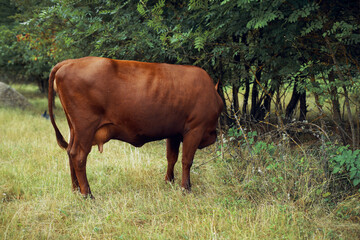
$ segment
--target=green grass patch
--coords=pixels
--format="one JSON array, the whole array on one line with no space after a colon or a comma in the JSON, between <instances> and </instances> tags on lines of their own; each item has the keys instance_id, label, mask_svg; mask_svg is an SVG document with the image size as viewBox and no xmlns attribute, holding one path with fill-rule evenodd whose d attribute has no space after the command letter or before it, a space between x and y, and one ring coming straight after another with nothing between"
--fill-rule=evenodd
<instances>
[{"instance_id":1,"label":"green grass patch","mask_svg":"<svg viewBox=\"0 0 360 240\"><path fill-rule=\"evenodd\" d=\"M274 185L286 192L284 181L292 181L289 177L282 181L273 183L272 177L276 176L274 168L267 171L273 176L262 177L252 173L249 157L243 149L243 158L223 160L216 157L216 146L197 152L192 173L193 192L185 195L180 187L181 169L181 161L176 165L175 174L176 180L174 184L165 184L164 179L167 164L165 157L165 141L152 142L139 149L119 141L111 141L104 146L104 153L100 154L95 146L89 155L87 169L90 183L95 200L84 199L78 194L74 194L71 189L70 171L66 152L58 147L53 129L49 121L41 117L41 113L46 109L47 101L45 97L31 94L35 87L26 87L24 93L28 92L32 103L36 102L33 109L22 111L18 109L0 109L0 239L356 239L360 236L359 213L359 195L354 196L334 205L330 205L324 201L298 200L284 197L279 191L274 191ZM296 159L286 159L285 164L279 164L285 159L278 159L276 153L261 153L265 157L271 155L271 164L281 173L285 170L290 174L311 178L314 172L307 172L300 166L298 170L292 170L290 162L300 161L300 157ZM68 134L67 124L61 109L56 109L56 120L64 136ZM312 191L316 187L310 186L303 191ZM310 193L301 196L313 197Z\"/></svg>"}]
</instances>

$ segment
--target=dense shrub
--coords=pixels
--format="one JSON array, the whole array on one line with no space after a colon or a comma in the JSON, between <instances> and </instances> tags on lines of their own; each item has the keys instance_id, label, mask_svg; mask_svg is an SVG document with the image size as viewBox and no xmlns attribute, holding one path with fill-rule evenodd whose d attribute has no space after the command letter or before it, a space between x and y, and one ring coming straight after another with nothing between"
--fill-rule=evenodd
<instances>
[{"instance_id":1,"label":"dense shrub","mask_svg":"<svg viewBox=\"0 0 360 240\"><path fill-rule=\"evenodd\" d=\"M347 146L338 145L334 143L318 141L315 146L295 143L293 138L285 132L281 133L272 132L273 136L268 133L261 136L255 131L249 131L239 126L230 128L227 135L223 137L223 144L218 150L219 159L218 164L225 169L222 176L224 183L239 187L240 198L245 198L256 202L260 202L265 199L273 199L279 201L290 201L303 206L324 203L335 203L357 192L358 186L360 165L359 156L359 150L353 151Z\"/></svg>"}]
</instances>

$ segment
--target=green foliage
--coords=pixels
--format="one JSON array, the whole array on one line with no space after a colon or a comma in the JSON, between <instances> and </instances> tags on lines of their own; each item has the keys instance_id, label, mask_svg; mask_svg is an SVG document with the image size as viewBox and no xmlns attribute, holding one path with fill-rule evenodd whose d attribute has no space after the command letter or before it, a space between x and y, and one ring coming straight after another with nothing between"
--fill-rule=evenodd
<instances>
[{"instance_id":1,"label":"green foliage","mask_svg":"<svg viewBox=\"0 0 360 240\"><path fill-rule=\"evenodd\" d=\"M341 146L336 149L336 155L331 158L330 161L332 165L334 174L339 173L347 173L354 186L357 186L360 182L360 151L359 149L354 151L350 149L349 150L349 145L345 146Z\"/></svg>"},{"instance_id":2,"label":"green foliage","mask_svg":"<svg viewBox=\"0 0 360 240\"><path fill-rule=\"evenodd\" d=\"M15 73L33 81L46 85L46 79L52 66L61 60L93 55L111 58L198 65L206 70L214 80L221 79L220 92L224 92L224 88L242 88L246 82L251 87L257 87L259 91L254 98L254 109L243 113L237 109L232 109L236 99L228 98L226 112L231 117L235 111L246 117L250 113L251 119L262 120L256 115L265 104L266 96L271 96L269 101L274 104L273 96L280 95L282 90L296 84L302 92L317 94L321 103L334 99L334 89L348 88L350 96L359 92L359 51L357 46L360 41L357 5L351 1L346 3L341 0L313 2L302 0L283 1L285 0L265 1L254 0L220 1L197 0L183 1L148 0L134 1L91 1L79 0L73 1L45 0L7 1L3 0L7 8L11 8L0 31L1 52L0 70ZM335 73L335 80L330 83L327 79L331 72ZM336 67L329 52L333 52L337 62ZM340 82L338 74L344 76ZM242 103L250 106L250 101ZM222 94L223 98L227 98L226 94ZM240 108L241 103L235 107Z\"/></svg>"},{"instance_id":3,"label":"green foliage","mask_svg":"<svg viewBox=\"0 0 360 240\"><path fill-rule=\"evenodd\" d=\"M118 2L118 1L91 2L87 1L55 1L51 2L43 1L34 9L34 0L25 2L15 1L22 13L15 16L18 22L12 29L1 27L1 52L0 69L17 72L32 81L38 80L45 88L50 68L61 60L93 55L121 59L128 59L148 61L161 61L165 56L160 49L160 40L154 37L156 33L147 27L137 9L142 5L129 1ZM160 14L165 2L160 0L155 7L154 14Z\"/></svg>"},{"instance_id":4,"label":"green foliage","mask_svg":"<svg viewBox=\"0 0 360 240\"><path fill-rule=\"evenodd\" d=\"M359 41L355 11L350 10L347 16L346 12L352 5L338 1L332 2L284 1L280 0L274 1L213 1L193 0L188 3L175 4L171 2L162 7L162 14L158 10L158 5L145 3L140 11L150 26L158 32L164 47L169 54L182 63L187 63L199 65L206 69L216 79L221 78L224 86L242 86L249 74L253 75L258 69L262 69L259 82L262 86L260 92L263 96L272 89L281 87L302 79L299 83L303 91L313 90L322 99L329 99L331 83L322 81L324 74L334 67L328 56L328 47L325 43L325 37L329 37L337 49L348 49L344 51L350 53L352 49L357 52L355 45ZM356 53L344 58L347 54L339 52L335 55L343 73L349 73L348 78L359 75L356 70L359 60ZM257 70L251 72L244 71L243 64ZM344 83L336 82L336 88L342 87ZM301 67L310 62L311 66L306 69ZM309 75L315 75L315 81L310 81ZM314 85L308 90L305 85ZM264 100L262 96L259 105ZM299 78L293 76L298 73Z\"/></svg>"},{"instance_id":5,"label":"green foliage","mask_svg":"<svg viewBox=\"0 0 360 240\"><path fill-rule=\"evenodd\" d=\"M338 218L346 220L354 221L354 222L359 220L360 218L360 210L359 195L353 195L355 196L350 196L347 200L339 204L334 212Z\"/></svg>"},{"instance_id":6,"label":"green foliage","mask_svg":"<svg viewBox=\"0 0 360 240\"><path fill-rule=\"evenodd\" d=\"M281 19L283 18L283 14L279 11L263 11L259 10L257 11L252 11L251 13L252 19L247 23L246 27L250 29L254 29L265 28L263 27L270 25L268 24L276 19Z\"/></svg>"},{"instance_id":7,"label":"green foliage","mask_svg":"<svg viewBox=\"0 0 360 240\"><path fill-rule=\"evenodd\" d=\"M190 0L188 4L189 5L188 8L190 10L195 10L202 9L206 10L208 7L209 1L207 0Z\"/></svg>"},{"instance_id":8,"label":"green foliage","mask_svg":"<svg viewBox=\"0 0 360 240\"><path fill-rule=\"evenodd\" d=\"M14 20L10 18L15 14L17 9L16 8L14 5L12 5L10 0L0 0L0 7L1 11L0 12L0 25L8 25L13 23L14 21Z\"/></svg>"},{"instance_id":9,"label":"green foliage","mask_svg":"<svg viewBox=\"0 0 360 240\"><path fill-rule=\"evenodd\" d=\"M257 137L257 132L255 131L250 131L245 133L241 128L233 127L231 127L228 131L228 138L229 136L231 140L239 140L238 144L239 143L245 146L247 143L249 146L254 144L256 142L255 139L256 135Z\"/></svg>"},{"instance_id":10,"label":"green foliage","mask_svg":"<svg viewBox=\"0 0 360 240\"><path fill-rule=\"evenodd\" d=\"M14 59L16 57L16 53L13 51L12 50L13 46L11 40L11 38L15 37L12 31L8 27L4 26L0 26L0 30L2 34L0 36L0 66L4 66L8 64L12 64L12 60L10 59Z\"/></svg>"},{"instance_id":11,"label":"green foliage","mask_svg":"<svg viewBox=\"0 0 360 240\"><path fill-rule=\"evenodd\" d=\"M206 38L202 36L197 36L194 41L194 45L195 49L198 49L196 50L201 51L204 47L205 41L206 43Z\"/></svg>"},{"instance_id":12,"label":"green foliage","mask_svg":"<svg viewBox=\"0 0 360 240\"><path fill-rule=\"evenodd\" d=\"M286 136L279 139L275 136L266 137L260 135L255 131L248 132L241 127L233 127L229 129L228 134L224 139L222 147L218 154L221 160L218 164L228 169L230 175L222 176L224 181L230 185L238 185L246 194L240 196L249 199L260 201L264 195L269 196L279 201L293 201L299 204L317 204L321 203L332 204L351 195L358 189L360 169L360 150L350 150L348 146L338 147L330 143L321 147L316 147L313 149L291 148ZM353 185L351 187L350 180Z\"/></svg>"},{"instance_id":13,"label":"green foliage","mask_svg":"<svg viewBox=\"0 0 360 240\"><path fill-rule=\"evenodd\" d=\"M296 22L301 18L305 18L307 17L314 12L319 9L319 5L317 3L313 2L314 3L309 3L305 5L304 6L297 9L290 14L287 20L288 21L291 23L295 23Z\"/></svg>"},{"instance_id":14,"label":"green foliage","mask_svg":"<svg viewBox=\"0 0 360 240\"><path fill-rule=\"evenodd\" d=\"M331 29L323 33L323 37L334 35L335 38L345 45L354 45L359 44L360 40L360 35L358 32L359 28L360 30L360 26L358 23L357 25L351 24L345 21L340 21L334 23Z\"/></svg>"}]
</instances>

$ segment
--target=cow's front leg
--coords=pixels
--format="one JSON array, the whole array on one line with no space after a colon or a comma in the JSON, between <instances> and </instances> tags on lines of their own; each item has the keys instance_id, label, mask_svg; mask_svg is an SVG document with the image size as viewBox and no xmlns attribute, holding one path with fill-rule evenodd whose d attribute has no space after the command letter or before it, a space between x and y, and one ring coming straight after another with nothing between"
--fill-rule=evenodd
<instances>
[{"instance_id":1,"label":"cow's front leg","mask_svg":"<svg viewBox=\"0 0 360 240\"><path fill-rule=\"evenodd\" d=\"M85 148L76 142L76 138L71 148L69 153L70 159L70 165L72 177L73 185L74 190L79 189L81 193L84 197L88 197L93 198L87 178L86 173L86 166L87 156L90 151L91 147L91 146Z\"/></svg>"},{"instance_id":2,"label":"cow's front leg","mask_svg":"<svg viewBox=\"0 0 360 240\"><path fill-rule=\"evenodd\" d=\"M190 131L184 136L183 144L182 163L182 182L181 186L185 189L189 191L191 190L190 174L190 170L192 165L195 153L201 141L204 132L199 129L195 129Z\"/></svg>"},{"instance_id":3,"label":"cow's front leg","mask_svg":"<svg viewBox=\"0 0 360 240\"><path fill-rule=\"evenodd\" d=\"M174 180L174 167L177 161L179 152L180 139L176 137L174 138L168 138L166 144L166 154L168 163L167 172L165 178L166 181L173 182Z\"/></svg>"}]
</instances>

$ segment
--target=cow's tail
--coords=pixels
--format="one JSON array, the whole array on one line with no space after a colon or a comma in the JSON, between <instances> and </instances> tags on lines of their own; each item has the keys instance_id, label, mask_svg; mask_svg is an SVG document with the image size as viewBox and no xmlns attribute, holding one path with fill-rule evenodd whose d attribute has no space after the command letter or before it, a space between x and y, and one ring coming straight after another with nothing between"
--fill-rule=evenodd
<instances>
[{"instance_id":1,"label":"cow's tail","mask_svg":"<svg viewBox=\"0 0 360 240\"><path fill-rule=\"evenodd\" d=\"M63 64L59 63L60 64L55 65L52 70L49 77L48 99L48 108L51 121L52 124L56 134L57 142L60 147L67 150L68 144L62 135L56 124L54 117L53 111L54 97L54 85L55 75L56 73L60 68Z\"/></svg>"}]
</instances>

